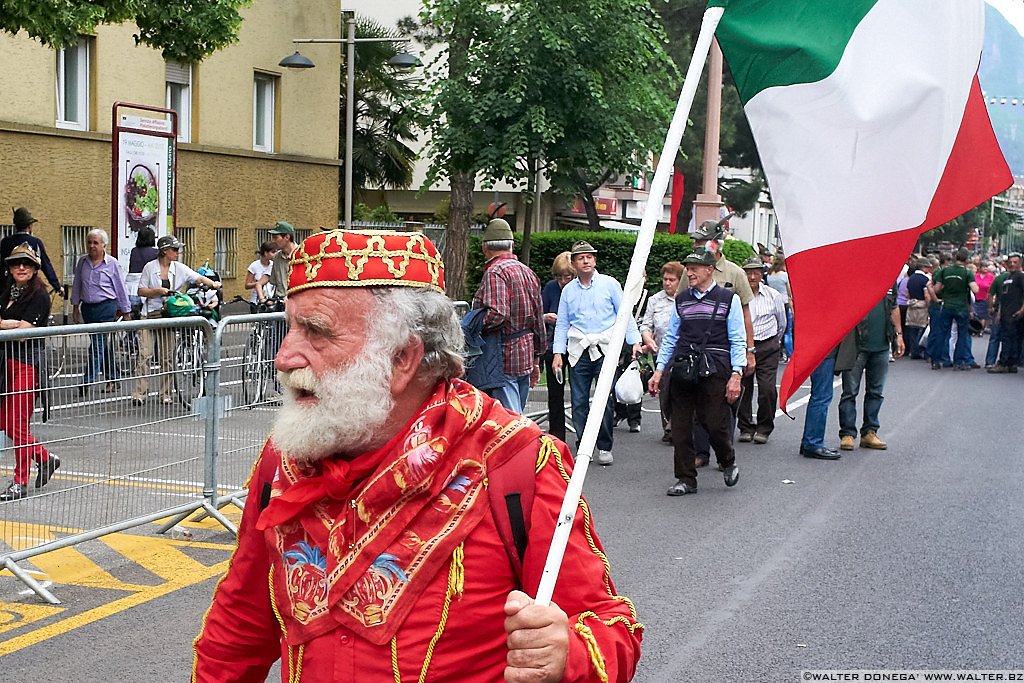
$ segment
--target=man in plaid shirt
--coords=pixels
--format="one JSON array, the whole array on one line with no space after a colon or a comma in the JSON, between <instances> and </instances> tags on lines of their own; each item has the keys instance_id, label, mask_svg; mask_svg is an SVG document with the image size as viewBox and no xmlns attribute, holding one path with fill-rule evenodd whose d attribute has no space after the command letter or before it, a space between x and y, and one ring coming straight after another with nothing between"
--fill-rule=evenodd
<instances>
[{"instance_id":1,"label":"man in plaid shirt","mask_svg":"<svg viewBox=\"0 0 1024 683\"><path fill-rule=\"evenodd\" d=\"M487 308L484 323L484 335L500 335L505 379L504 385L488 393L510 411L522 413L526 404L529 390L539 380L540 360L545 348L545 330L539 280L530 268L519 261L513 253L513 233L508 223L500 218L490 221L481 237L482 249L486 262L482 280L473 300L473 308Z\"/></svg>"}]
</instances>

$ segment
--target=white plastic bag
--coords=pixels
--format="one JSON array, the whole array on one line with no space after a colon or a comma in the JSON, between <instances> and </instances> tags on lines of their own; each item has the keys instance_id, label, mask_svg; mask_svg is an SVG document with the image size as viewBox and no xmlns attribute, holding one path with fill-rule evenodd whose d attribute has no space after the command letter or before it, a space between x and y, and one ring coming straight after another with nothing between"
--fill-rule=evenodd
<instances>
[{"instance_id":1,"label":"white plastic bag","mask_svg":"<svg viewBox=\"0 0 1024 683\"><path fill-rule=\"evenodd\" d=\"M633 360L630 364L624 371L616 383L614 388L616 399L618 402L628 405L632 405L641 403L644 393L644 389L637 360Z\"/></svg>"}]
</instances>

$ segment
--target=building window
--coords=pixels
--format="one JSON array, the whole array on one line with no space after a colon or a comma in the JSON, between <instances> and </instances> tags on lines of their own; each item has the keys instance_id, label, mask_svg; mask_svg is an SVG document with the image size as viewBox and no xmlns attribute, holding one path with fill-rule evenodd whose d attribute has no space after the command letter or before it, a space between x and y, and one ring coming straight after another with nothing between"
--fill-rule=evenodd
<instances>
[{"instance_id":1,"label":"building window","mask_svg":"<svg viewBox=\"0 0 1024 683\"><path fill-rule=\"evenodd\" d=\"M179 256L178 261L190 267L195 268L193 261L195 250L194 243L195 229L191 227L174 226L174 234L182 244L182 248L179 252Z\"/></svg>"},{"instance_id":2,"label":"building window","mask_svg":"<svg viewBox=\"0 0 1024 683\"><path fill-rule=\"evenodd\" d=\"M57 51L56 87L57 101L56 127L87 131L89 124L88 117L89 109L89 39L81 36L75 45Z\"/></svg>"},{"instance_id":3,"label":"building window","mask_svg":"<svg viewBox=\"0 0 1024 683\"><path fill-rule=\"evenodd\" d=\"M275 104L277 78L268 74L257 73L254 77L253 126L253 147L254 151L274 152Z\"/></svg>"},{"instance_id":4,"label":"building window","mask_svg":"<svg viewBox=\"0 0 1024 683\"><path fill-rule=\"evenodd\" d=\"M215 228L214 269L222 279L236 277L236 270L237 253L236 240L237 228Z\"/></svg>"},{"instance_id":5,"label":"building window","mask_svg":"<svg viewBox=\"0 0 1024 683\"><path fill-rule=\"evenodd\" d=\"M78 260L85 252L87 234L94 226L72 225L62 225L61 230L62 237L63 283L71 283L74 276L74 270Z\"/></svg>"},{"instance_id":6,"label":"building window","mask_svg":"<svg viewBox=\"0 0 1024 683\"><path fill-rule=\"evenodd\" d=\"M178 137L179 142L191 142L192 84L192 65L168 60L165 67L166 95L166 107L177 111Z\"/></svg>"},{"instance_id":7,"label":"building window","mask_svg":"<svg viewBox=\"0 0 1024 683\"><path fill-rule=\"evenodd\" d=\"M16 233L16 226L13 224L0 224L0 239Z\"/></svg>"}]
</instances>

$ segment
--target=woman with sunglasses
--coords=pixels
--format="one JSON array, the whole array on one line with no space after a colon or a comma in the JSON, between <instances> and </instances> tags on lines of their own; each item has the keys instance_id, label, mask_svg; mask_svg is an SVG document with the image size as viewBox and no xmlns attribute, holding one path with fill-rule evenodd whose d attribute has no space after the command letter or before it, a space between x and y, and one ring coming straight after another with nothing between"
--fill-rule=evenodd
<instances>
[{"instance_id":1,"label":"woman with sunglasses","mask_svg":"<svg viewBox=\"0 0 1024 683\"><path fill-rule=\"evenodd\" d=\"M220 289L223 284L205 277L178 260L183 245L174 235L164 235L157 240L158 258L144 265L139 282L138 294L144 298L143 313L146 318L162 318L163 298L176 291L182 291L187 286L198 283L214 289ZM173 404L173 393L174 331L170 329L151 330L143 328L140 335L140 351L132 400L135 405L142 405L148 395L148 375L154 353L154 340L158 349L160 368L160 397L163 404Z\"/></svg>"},{"instance_id":2,"label":"woman with sunglasses","mask_svg":"<svg viewBox=\"0 0 1024 683\"><path fill-rule=\"evenodd\" d=\"M44 346L43 340L20 340L4 343L4 381L3 401L0 407L0 428L13 440L15 447L14 479L0 495L0 501L9 501L23 498L28 495L28 479L32 462L37 464L36 489L44 486L60 466L59 458L49 453L31 433L29 423L32 413L38 381L38 369L43 362ZM50 310L50 298L42 279L38 277L41 261L40 256L28 243L15 246L6 262L11 277L0 295L0 329L6 330L47 326Z\"/></svg>"}]
</instances>

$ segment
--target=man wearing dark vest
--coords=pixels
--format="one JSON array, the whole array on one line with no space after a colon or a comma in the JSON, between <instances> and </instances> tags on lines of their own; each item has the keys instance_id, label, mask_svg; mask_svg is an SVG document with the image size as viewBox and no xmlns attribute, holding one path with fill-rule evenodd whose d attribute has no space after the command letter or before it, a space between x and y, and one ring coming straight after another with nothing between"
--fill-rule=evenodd
<instances>
[{"instance_id":1,"label":"man wearing dark vest","mask_svg":"<svg viewBox=\"0 0 1024 683\"><path fill-rule=\"evenodd\" d=\"M674 449L674 466L677 482L668 489L667 496L679 496L697 492L697 474L693 438L694 418L707 430L712 448L723 471L725 486L736 485L738 475L731 435L732 406L739 398L743 371L746 365L746 335L740 299L733 291L717 285L714 279L715 255L703 248L697 248L683 260L689 287L677 295L675 309L670 317L669 326L658 354L656 371L648 386L653 395L658 393L663 372L670 362L674 365L670 382L672 438ZM710 361L708 376L698 376L694 382L687 382L678 365L685 355L695 349L704 353Z\"/></svg>"}]
</instances>

